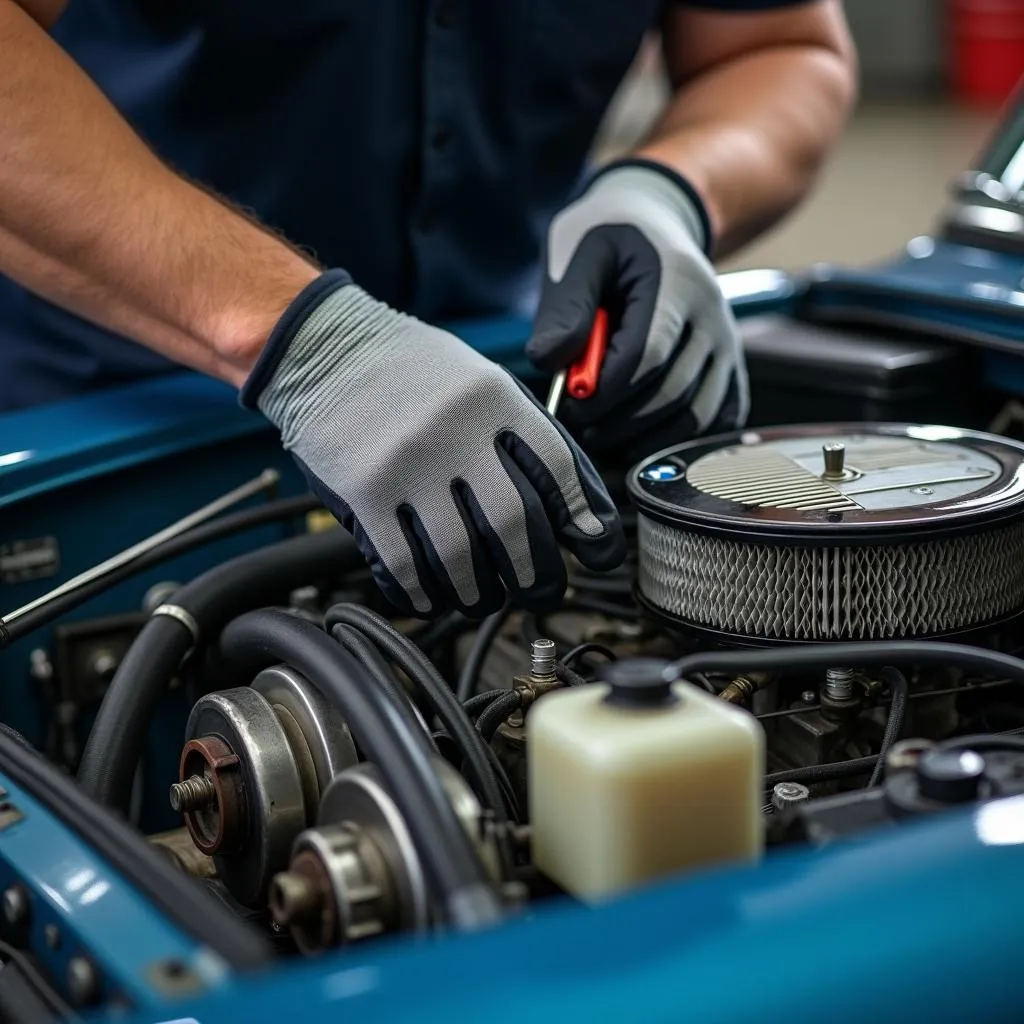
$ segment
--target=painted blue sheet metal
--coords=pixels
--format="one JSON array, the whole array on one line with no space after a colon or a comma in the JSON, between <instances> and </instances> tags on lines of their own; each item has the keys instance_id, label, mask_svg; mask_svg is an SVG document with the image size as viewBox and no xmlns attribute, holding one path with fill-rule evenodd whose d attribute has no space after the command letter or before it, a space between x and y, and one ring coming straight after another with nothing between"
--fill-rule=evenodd
<instances>
[{"instance_id":1,"label":"painted blue sheet metal","mask_svg":"<svg viewBox=\"0 0 1024 1024\"><path fill-rule=\"evenodd\" d=\"M0 890L17 881L30 893L32 946L57 984L63 987L70 958L86 952L98 969L105 999L121 996L146 1015L163 1015L174 1000L153 983L154 968L173 959L190 968L209 990L234 984L228 968L218 956L179 931L86 845L19 787L0 774L0 783L7 791L6 799L23 814L23 818L0 831ZM56 925L61 933L59 947L45 941L46 925Z\"/></svg>"},{"instance_id":2,"label":"painted blue sheet metal","mask_svg":"<svg viewBox=\"0 0 1024 1024\"><path fill-rule=\"evenodd\" d=\"M799 304L800 314L833 319L865 320L950 334L977 345L1015 353L1024 351L1024 258L926 238L919 238L908 244L906 252L887 262L863 270L821 266L808 276L808 287Z\"/></svg>"},{"instance_id":3,"label":"painted blue sheet metal","mask_svg":"<svg viewBox=\"0 0 1024 1024\"><path fill-rule=\"evenodd\" d=\"M1024 797L883 832L817 853L778 854L759 867L725 871L655 888L592 912L564 905L488 934L337 955L281 971L246 985L244 991L201 999L180 1014L206 1024L255 1024L299 1017L307 1024L341 1021L477 1021L500 1024L582 1021L821 1024L857 1024L905 1020L1019 1022L1024 984L1019 961L1024 939Z\"/></svg>"}]
</instances>

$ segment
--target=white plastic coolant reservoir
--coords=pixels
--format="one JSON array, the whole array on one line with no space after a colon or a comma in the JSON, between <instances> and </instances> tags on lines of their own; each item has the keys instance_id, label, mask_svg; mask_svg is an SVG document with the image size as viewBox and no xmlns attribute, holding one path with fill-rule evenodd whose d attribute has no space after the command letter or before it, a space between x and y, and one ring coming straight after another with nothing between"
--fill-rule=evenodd
<instances>
[{"instance_id":1,"label":"white plastic coolant reservoir","mask_svg":"<svg viewBox=\"0 0 1024 1024\"><path fill-rule=\"evenodd\" d=\"M761 809L764 772L764 735L756 718L689 684L664 682L665 662L638 659L609 666L605 674L608 683L562 690L541 697L527 715L530 812L535 866L569 892L585 900L597 900L652 880L702 865L756 859L763 847Z\"/></svg>"}]
</instances>

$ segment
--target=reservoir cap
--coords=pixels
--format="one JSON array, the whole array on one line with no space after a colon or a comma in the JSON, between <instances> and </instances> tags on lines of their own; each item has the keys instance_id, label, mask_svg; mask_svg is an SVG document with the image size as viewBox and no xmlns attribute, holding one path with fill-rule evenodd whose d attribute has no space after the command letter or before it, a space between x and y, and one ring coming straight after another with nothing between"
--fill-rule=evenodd
<instances>
[{"instance_id":1,"label":"reservoir cap","mask_svg":"<svg viewBox=\"0 0 1024 1024\"><path fill-rule=\"evenodd\" d=\"M610 691L604 702L617 707L640 708L648 709L671 706L679 700L672 690L674 670L673 663L667 660L651 658L637 658L619 661L603 666L599 678L610 686Z\"/></svg>"},{"instance_id":2,"label":"reservoir cap","mask_svg":"<svg viewBox=\"0 0 1024 1024\"><path fill-rule=\"evenodd\" d=\"M981 755L972 750L933 750L922 755L917 764L917 775L920 794L928 799L949 803L969 802L978 798L985 775L985 763Z\"/></svg>"}]
</instances>

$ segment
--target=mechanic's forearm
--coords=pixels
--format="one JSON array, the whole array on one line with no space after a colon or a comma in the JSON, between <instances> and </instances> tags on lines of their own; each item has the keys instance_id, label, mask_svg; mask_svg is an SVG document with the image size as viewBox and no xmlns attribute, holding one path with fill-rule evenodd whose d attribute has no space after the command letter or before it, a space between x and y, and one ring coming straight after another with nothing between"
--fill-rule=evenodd
<instances>
[{"instance_id":1,"label":"mechanic's forearm","mask_svg":"<svg viewBox=\"0 0 1024 1024\"><path fill-rule=\"evenodd\" d=\"M677 92L663 118L637 154L671 166L691 182L704 199L717 240L715 256L723 257L778 220L806 193L822 161L839 134L855 97L856 79L852 55L814 46L782 46L741 56L707 71Z\"/></svg>"},{"instance_id":2,"label":"mechanic's forearm","mask_svg":"<svg viewBox=\"0 0 1024 1024\"><path fill-rule=\"evenodd\" d=\"M0 271L53 302L134 339L174 359L239 385L245 378L272 327L291 299L319 273L314 265L284 243L167 168L136 135L97 88L24 11L9 0L0 0Z\"/></svg>"}]
</instances>

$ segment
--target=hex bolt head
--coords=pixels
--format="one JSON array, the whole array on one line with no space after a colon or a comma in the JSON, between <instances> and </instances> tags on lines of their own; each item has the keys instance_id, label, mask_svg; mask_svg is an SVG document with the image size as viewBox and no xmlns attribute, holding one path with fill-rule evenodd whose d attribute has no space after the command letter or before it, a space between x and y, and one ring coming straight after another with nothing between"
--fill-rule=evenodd
<instances>
[{"instance_id":1,"label":"hex bolt head","mask_svg":"<svg viewBox=\"0 0 1024 1024\"><path fill-rule=\"evenodd\" d=\"M89 1006L97 1001L99 994L99 978L96 968L88 958L82 955L76 955L69 960L67 970L67 987L72 1000L77 1006Z\"/></svg>"},{"instance_id":2,"label":"hex bolt head","mask_svg":"<svg viewBox=\"0 0 1024 1024\"><path fill-rule=\"evenodd\" d=\"M794 782L779 782L773 788L771 802L776 811L781 811L789 807L807 800L810 796L810 792L807 786Z\"/></svg>"},{"instance_id":3,"label":"hex bolt head","mask_svg":"<svg viewBox=\"0 0 1024 1024\"><path fill-rule=\"evenodd\" d=\"M801 697L802 702L809 705L814 704L817 700L817 693L813 690L808 689L802 692Z\"/></svg>"}]
</instances>

